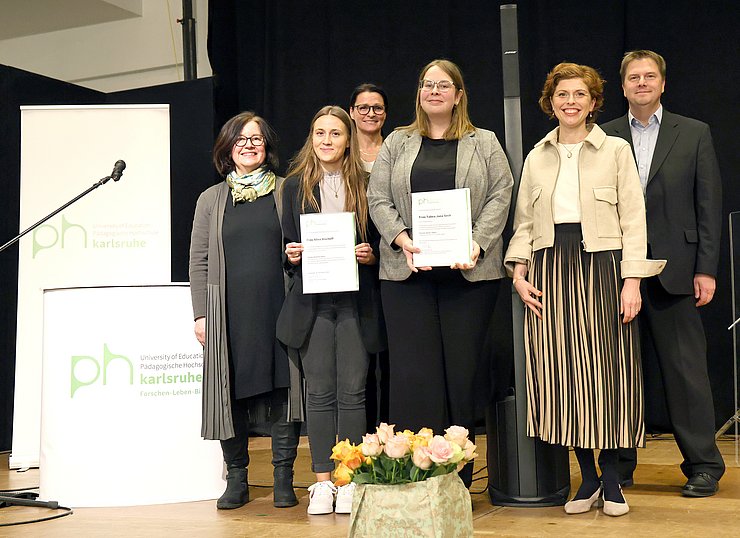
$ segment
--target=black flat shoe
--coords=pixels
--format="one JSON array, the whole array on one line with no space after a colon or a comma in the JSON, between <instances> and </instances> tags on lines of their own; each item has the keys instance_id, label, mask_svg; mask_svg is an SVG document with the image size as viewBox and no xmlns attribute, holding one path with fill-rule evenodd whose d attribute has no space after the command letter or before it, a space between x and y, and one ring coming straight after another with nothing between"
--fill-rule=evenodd
<instances>
[{"instance_id":1,"label":"black flat shoe","mask_svg":"<svg viewBox=\"0 0 740 538\"><path fill-rule=\"evenodd\" d=\"M700 472L692 475L682 489L682 495L689 497L707 497L715 494L719 491L718 481L707 473Z\"/></svg>"}]
</instances>

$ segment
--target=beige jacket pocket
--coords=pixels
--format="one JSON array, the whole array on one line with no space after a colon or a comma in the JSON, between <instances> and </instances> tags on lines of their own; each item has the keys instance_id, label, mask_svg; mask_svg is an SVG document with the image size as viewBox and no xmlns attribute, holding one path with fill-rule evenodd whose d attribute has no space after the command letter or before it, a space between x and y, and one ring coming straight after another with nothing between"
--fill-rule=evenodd
<instances>
[{"instance_id":1,"label":"beige jacket pocket","mask_svg":"<svg viewBox=\"0 0 740 538\"><path fill-rule=\"evenodd\" d=\"M602 187L594 187L593 190L595 201L595 212L597 231L599 237L622 237L617 206L617 190L615 186L604 186Z\"/></svg>"}]
</instances>

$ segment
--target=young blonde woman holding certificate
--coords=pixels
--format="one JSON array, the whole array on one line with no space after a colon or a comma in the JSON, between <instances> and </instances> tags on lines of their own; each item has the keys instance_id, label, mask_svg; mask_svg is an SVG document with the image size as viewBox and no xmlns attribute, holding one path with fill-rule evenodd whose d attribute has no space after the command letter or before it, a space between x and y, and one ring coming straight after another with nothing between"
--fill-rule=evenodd
<instances>
[{"instance_id":1,"label":"young blonde woman holding certificate","mask_svg":"<svg viewBox=\"0 0 740 538\"><path fill-rule=\"evenodd\" d=\"M307 391L306 411L313 470L317 480L310 488L309 514L325 514L334 512L334 498L336 494L336 513L350 513L354 483L341 487L338 492L330 480L334 465L330 457L337 437L359 443L366 430L365 415L365 388L369 354L384 350L385 342L381 319L377 280L377 232L368 216L366 195L367 175L361 166L354 126L347 112L336 106L325 106L312 119L309 135L303 147L292 163L282 190L282 223L285 242L286 268L290 277L289 290L278 321L278 338L290 347L299 350ZM308 213L333 213L354 212L357 242L355 253L359 269L359 292L304 294L301 265L304 246L301 242L300 215Z\"/></svg>"},{"instance_id":2,"label":"young blonde woman holding certificate","mask_svg":"<svg viewBox=\"0 0 740 538\"><path fill-rule=\"evenodd\" d=\"M460 68L449 60L434 60L421 70L416 93L416 117L413 123L392 133L385 141L373 167L368 192L370 214L380 233L380 267L381 291L388 335L390 359L390 419L399 429L429 427L439 433L454 423L468 428L472 439L474 431L474 378L496 299L500 280L505 274L502 261L502 232L507 218L513 181L506 157L493 132L473 127L467 109L468 99ZM411 193L448 190L470 188L473 244L469 259L447 267L414 267L413 254L419 252L413 241ZM460 473L468 487L472 479L472 464Z\"/></svg>"}]
</instances>

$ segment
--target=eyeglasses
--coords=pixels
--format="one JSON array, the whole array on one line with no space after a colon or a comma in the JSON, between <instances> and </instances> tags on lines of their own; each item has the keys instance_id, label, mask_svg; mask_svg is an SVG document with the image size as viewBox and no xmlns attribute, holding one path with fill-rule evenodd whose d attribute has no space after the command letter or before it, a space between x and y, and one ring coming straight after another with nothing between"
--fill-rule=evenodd
<instances>
[{"instance_id":1,"label":"eyeglasses","mask_svg":"<svg viewBox=\"0 0 740 538\"><path fill-rule=\"evenodd\" d=\"M368 114L372 110L374 114L379 115L384 114L385 110L385 106L381 105L372 105L360 104L353 107L358 113L364 116Z\"/></svg>"},{"instance_id":2,"label":"eyeglasses","mask_svg":"<svg viewBox=\"0 0 740 538\"><path fill-rule=\"evenodd\" d=\"M433 91L435 85L440 93L445 93L449 91L454 85L454 83L448 80L433 81L433 80L424 79L419 83L419 88L425 91Z\"/></svg>"},{"instance_id":3,"label":"eyeglasses","mask_svg":"<svg viewBox=\"0 0 740 538\"><path fill-rule=\"evenodd\" d=\"M235 146L242 147L246 146L248 141L254 146L262 146L264 143L264 135L254 135L249 137L239 136L235 142Z\"/></svg>"}]
</instances>

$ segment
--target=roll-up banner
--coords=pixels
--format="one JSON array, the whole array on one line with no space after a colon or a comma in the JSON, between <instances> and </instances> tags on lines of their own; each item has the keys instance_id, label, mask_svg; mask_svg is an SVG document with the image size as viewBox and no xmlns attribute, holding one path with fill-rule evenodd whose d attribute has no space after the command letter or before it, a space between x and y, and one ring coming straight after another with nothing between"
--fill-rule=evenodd
<instances>
[{"instance_id":1,"label":"roll-up banner","mask_svg":"<svg viewBox=\"0 0 740 538\"><path fill-rule=\"evenodd\" d=\"M131 106L21 106L21 150L20 231L25 229L82 192L110 172L119 158L128 164L119 182L110 181L75 203L21 239L19 246L18 308L13 433L10 468L38 466L40 433L43 299L43 289L81 286L158 284L171 282L169 105L135 105ZM108 313L104 310L96 313L104 318Z\"/></svg>"}]
</instances>

